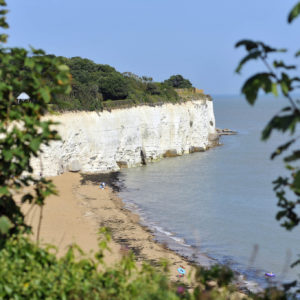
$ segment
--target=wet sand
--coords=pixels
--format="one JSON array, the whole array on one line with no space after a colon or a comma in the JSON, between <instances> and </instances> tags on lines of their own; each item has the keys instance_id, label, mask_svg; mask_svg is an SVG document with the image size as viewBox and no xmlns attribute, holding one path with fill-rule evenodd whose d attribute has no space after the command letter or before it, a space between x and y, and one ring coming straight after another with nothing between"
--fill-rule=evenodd
<instances>
[{"instance_id":1,"label":"wet sand","mask_svg":"<svg viewBox=\"0 0 300 300\"><path fill-rule=\"evenodd\" d=\"M111 231L112 240L109 244L112 253L106 253L104 260L107 265L112 265L120 261L123 253L130 250L135 254L136 260L139 264L145 261L153 265L159 266L161 259L167 259L170 266L170 278L175 281L180 280L187 281L187 277L182 278L178 278L177 268L184 266L188 274L192 269L191 264L184 258L162 245L155 242L152 232L147 228L139 224L139 216L125 209L122 201L112 189L108 185L103 191L99 187L99 183L96 183L91 177L75 173L66 173L52 178L59 192L59 196L50 196L47 200L42 212L42 219L40 231L40 242L43 244L50 243L58 247L58 256L63 255L66 251L69 245L76 242L85 252L94 253L98 250L98 232L100 227L106 227ZM29 211L30 206L23 206L27 222L31 224L33 228L34 239L36 239L41 210L37 207Z\"/></svg>"}]
</instances>

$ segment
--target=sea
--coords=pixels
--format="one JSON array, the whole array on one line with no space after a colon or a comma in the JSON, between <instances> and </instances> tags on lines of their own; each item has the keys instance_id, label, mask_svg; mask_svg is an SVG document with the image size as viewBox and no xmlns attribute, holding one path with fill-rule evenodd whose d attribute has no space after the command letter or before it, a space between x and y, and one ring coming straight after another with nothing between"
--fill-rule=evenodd
<instances>
[{"instance_id":1,"label":"sea","mask_svg":"<svg viewBox=\"0 0 300 300\"><path fill-rule=\"evenodd\" d=\"M128 208L140 214L142 222L153 230L156 240L199 264L206 266L218 263L227 265L239 274L249 284L264 286L269 283L265 276L265 272L273 272L277 283L288 282L297 278L300 271L300 267L290 268L291 263L296 260L300 250L300 225L291 232L282 227L275 217L279 209L273 187L272 181L286 172L281 157L271 161L270 156L277 146L288 140L289 134L272 134L271 139L266 142L261 140L261 132L272 116L288 103L282 98L261 97L254 106L249 105L242 96L214 96L214 109L217 128L227 128L237 131L237 135L222 136L220 141L222 145L204 152L166 159L141 167L121 170L120 179L123 187L119 194Z\"/></svg>"}]
</instances>

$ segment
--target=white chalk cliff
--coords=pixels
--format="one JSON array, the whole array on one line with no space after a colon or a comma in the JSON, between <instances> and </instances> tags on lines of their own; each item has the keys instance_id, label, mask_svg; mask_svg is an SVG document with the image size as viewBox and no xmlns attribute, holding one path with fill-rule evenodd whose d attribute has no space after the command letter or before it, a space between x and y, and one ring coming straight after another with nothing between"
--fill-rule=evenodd
<instances>
[{"instance_id":1,"label":"white chalk cliff","mask_svg":"<svg viewBox=\"0 0 300 300\"><path fill-rule=\"evenodd\" d=\"M140 106L124 109L116 109L111 112L107 111L99 112L72 112L47 117L59 123L57 129L62 139L42 148L43 152L39 158L33 158L31 162L35 174L39 175L42 168L43 176L54 176L69 170L92 173L118 170L122 167L128 167L137 166L163 157L174 156L208 149L218 143L218 136L216 132L213 108L213 102L208 98L201 100L196 100L175 104L168 103L158 106Z\"/></svg>"}]
</instances>

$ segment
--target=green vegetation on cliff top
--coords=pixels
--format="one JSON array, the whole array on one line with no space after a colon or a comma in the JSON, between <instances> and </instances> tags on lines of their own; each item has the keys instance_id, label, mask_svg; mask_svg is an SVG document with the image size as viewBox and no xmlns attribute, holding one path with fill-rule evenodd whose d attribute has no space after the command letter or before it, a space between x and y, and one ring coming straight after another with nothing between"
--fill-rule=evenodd
<instances>
[{"instance_id":1,"label":"green vegetation on cliff top","mask_svg":"<svg viewBox=\"0 0 300 300\"><path fill-rule=\"evenodd\" d=\"M68 95L59 96L53 103L54 110L99 110L106 108L119 107L125 105L132 105L142 103L179 102L183 97L178 95L175 89L180 88L190 89L192 94L194 90L191 82L180 75L174 75L162 82L154 82L152 78L144 76L140 77L130 72L121 73L111 66L102 64L97 64L90 60L79 57L66 58L64 57L59 57L63 63L69 67L72 78L72 92Z\"/></svg>"}]
</instances>

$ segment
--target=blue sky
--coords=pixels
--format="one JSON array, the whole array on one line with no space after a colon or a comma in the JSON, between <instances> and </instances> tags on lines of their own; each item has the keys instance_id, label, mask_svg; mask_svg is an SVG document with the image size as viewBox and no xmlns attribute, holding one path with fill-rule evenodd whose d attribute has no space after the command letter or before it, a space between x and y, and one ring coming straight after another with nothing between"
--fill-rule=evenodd
<instances>
[{"instance_id":1,"label":"blue sky","mask_svg":"<svg viewBox=\"0 0 300 300\"><path fill-rule=\"evenodd\" d=\"M241 76L234 74L234 70L244 51L234 49L234 45L239 39L247 38L264 41L274 46L290 48L291 54L300 48L299 39L300 19L289 26L286 21L289 10L295 4L296 0L190 0L183 1L173 0L87 0L83 1L73 0L8 0L9 16L9 46L16 46L42 48L47 52L68 57L79 56L91 59L97 63L110 64L121 72L130 71L139 75L152 76L154 80L161 81L173 74L181 74L199 88L203 88L208 94L239 94L241 85L247 76L260 68L259 64L251 64Z\"/></svg>"}]
</instances>

